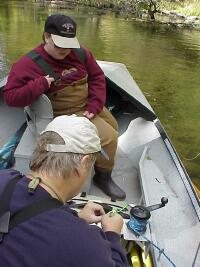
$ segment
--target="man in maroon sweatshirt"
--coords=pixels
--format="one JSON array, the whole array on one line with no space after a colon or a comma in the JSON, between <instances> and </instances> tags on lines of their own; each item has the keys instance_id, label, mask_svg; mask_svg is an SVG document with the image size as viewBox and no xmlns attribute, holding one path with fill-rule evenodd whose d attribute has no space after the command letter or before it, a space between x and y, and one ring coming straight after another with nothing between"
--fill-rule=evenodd
<instances>
[{"instance_id":1,"label":"man in maroon sweatshirt","mask_svg":"<svg viewBox=\"0 0 200 267\"><path fill-rule=\"evenodd\" d=\"M16 62L12 67L9 75L7 84L3 91L4 100L9 106L22 107L32 104L40 95L46 94L51 101L54 113L54 116L75 114L87 117L97 128L101 140L101 144L109 156L109 160L98 157L95 164L95 175L93 179L94 183L113 199L125 199L126 195L113 180L111 176L117 146L118 134L118 126L116 120L104 106L106 98L106 91L105 76L90 51L84 47L79 45L76 35L76 24L70 17L60 14L55 14L48 17L45 23L43 37L44 42Z\"/></svg>"}]
</instances>

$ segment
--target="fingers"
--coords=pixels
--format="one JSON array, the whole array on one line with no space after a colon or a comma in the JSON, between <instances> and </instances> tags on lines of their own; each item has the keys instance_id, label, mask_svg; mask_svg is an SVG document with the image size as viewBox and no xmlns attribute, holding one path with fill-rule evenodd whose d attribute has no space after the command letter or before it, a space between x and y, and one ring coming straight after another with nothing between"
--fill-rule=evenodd
<instances>
[{"instance_id":1,"label":"fingers","mask_svg":"<svg viewBox=\"0 0 200 267\"><path fill-rule=\"evenodd\" d=\"M110 214L106 214L102 216L101 221L102 228L105 232L108 231L112 231L118 233L119 235L123 226L123 218L118 214L116 214L111 217Z\"/></svg>"},{"instance_id":2,"label":"fingers","mask_svg":"<svg viewBox=\"0 0 200 267\"><path fill-rule=\"evenodd\" d=\"M86 111L83 113L84 114L82 115L87 117L89 113L90 112Z\"/></svg>"},{"instance_id":3,"label":"fingers","mask_svg":"<svg viewBox=\"0 0 200 267\"><path fill-rule=\"evenodd\" d=\"M86 222L91 223L97 223L101 221L101 216L105 214L105 212L102 207L101 205L92 202L88 202L83 209L79 212L78 216L86 221Z\"/></svg>"},{"instance_id":4,"label":"fingers","mask_svg":"<svg viewBox=\"0 0 200 267\"><path fill-rule=\"evenodd\" d=\"M93 113L89 113L88 118L88 119L92 119L95 115Z\"/></svg>"},{"instance_id":5,"label":"fingers","mask_svg":"<svg viewBox=\"0 0 200 267\"><path fill-rule=\"evenodd\" d=\"M95 117L95 115L94 114L87 111L86 110L83 114L83 116L88 117L86 118L91 119Z\"/></svg>"},{"instance_id":6,"label":"fingers","mask_svg":"<svg viewBox=\"0 0 200 267\"><path fill-rule=\"evenodd\" d=\"M94 203L90 201L85 206L78 214L79 217L83 219L88 223L90 224L93 223L97 223L101 222L101 225L104 232L111 231L116 232L114 233L120 234L123 226L123 218L118 214L117 213L112 216L110 216L110 213L105 214L105 212L103 208L100 204Z\"/></svg>"},{"instance_id":7,"label":"fingers","mask_svg":"<svg viewBox=\"0 0 200 267\"><path fill-rule=\"evenodd\" d=\"M50 88L51 83L54 82L54 78L49 76L50 75L46 75L45 78L47 81Z\"/></svg>"},{"instance_id":8,"label":"fingers","mask_svg":"<svg viewBox=\"0 0 200 267\"><path fill-rule=\"evenodd\" d=\"M99 204L91 202L88 202L87 206L88 205L89 205L95 214L96 215L101 216L99 215L104 215L105 213L105 212L102 206Z\"/></svg>"},{"instance_id":9,"label":"fingers","mask_svg":"<svg viewBox=\"0 0 200 267\"><path fill-rule=\"evenodd\" d=\"M93 215L92 214L91 219L93 223L97 223L101 222L102 216L97 216Z\"/></svg>"},{"instance_id":10,"label":"fingers","mask_svg":"<svg viewBox=\"0 0 200 267\"><path fill-rule=\"evenodd\" d=\"M88 209L91 213L91 221L94 223L99 223L101 221L102 215L105 215L105 212L102 206L98 204L92 202L88 202L87 205L86 205Z\"/></svg>"}]
</instances>

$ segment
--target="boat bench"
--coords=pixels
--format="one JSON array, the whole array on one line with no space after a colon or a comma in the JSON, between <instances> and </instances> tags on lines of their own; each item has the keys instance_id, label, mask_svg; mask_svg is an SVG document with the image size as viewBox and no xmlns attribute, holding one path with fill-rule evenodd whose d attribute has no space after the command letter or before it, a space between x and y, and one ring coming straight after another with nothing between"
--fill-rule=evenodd
<instances>
[{"instance_id":1,"label":"boat bench","mask_svg":"<svg viewBox=\"0 0 200 267\"><path fill-rule=\"evenodd\" d=\"M15 168L22 173L27 175L29 172L29 162L36 145L37 138L42 130L44 130L46 126L53 118L53 111L51 103L48 97L43 94L30 106L25 107L24 112L26 119L28 125L15 151ZM86 192L88 194L90 190L92 179L91 175L87 180L87 181L82 190L82 192Z\"/></svg>"}]
</instances>

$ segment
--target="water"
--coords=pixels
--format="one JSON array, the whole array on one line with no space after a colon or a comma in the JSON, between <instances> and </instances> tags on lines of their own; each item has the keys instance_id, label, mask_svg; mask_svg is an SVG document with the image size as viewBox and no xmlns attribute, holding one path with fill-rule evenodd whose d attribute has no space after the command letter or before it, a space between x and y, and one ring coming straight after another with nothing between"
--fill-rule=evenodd
<instances>
[{"instance_id":1,"label":"water","mask_svg":"<svg viewBox=\"0 0 200 267\"><path fill-rule=\"evenodd\" d=\"M0 79L6 75L13 62L41 42L44 22L48 14L61 12L73 17L77 21L78 27L78 37L82 44L88 47L98 59L112 61L121 62L125 64L144 93L164 126L180 156L190 176L196 184L200 187L200 157L193 160L186 160L192 158L200 152L200 120L199 116L200 98L200 93L199 89L200 81L200 32L173 28L163 25L156 25L138 22L130 19L126 20L109 12L98 14L97 11L86 8L64 9L56 9L45 7L26 1L18 1L0 0Z\"/></svg>"}]
</instances>

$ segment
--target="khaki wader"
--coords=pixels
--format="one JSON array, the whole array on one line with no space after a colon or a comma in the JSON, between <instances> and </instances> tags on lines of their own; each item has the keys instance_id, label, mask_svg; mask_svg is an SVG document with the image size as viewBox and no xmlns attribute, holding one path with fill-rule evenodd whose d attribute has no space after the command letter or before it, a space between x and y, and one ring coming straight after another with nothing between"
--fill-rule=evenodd
<instances>
[{"instance_id":1,"label":"khaki wader","mask_svg":"<svg viewBox=\"0 0 200 267\"><path fill-rule=\"evenodd\" d=\"M87 76L82 79L77 81L76 81L62 89L51 93L47 94L51 101L54 113L54 116L65 115L77 114L78 116L82 116L84 112L87 101L88 95L88 91ZM112 171L114 164L114 159L116 151L117 146L118 134L118 127L117 123L115 119L108 110L104 107L102 111L94 117L91 121L97 128L101 142L102 147L107 153L109 157L109 160L104 159L100 154L96 161L95 166L105 171Z\"/></svg>"}]
</instances>

